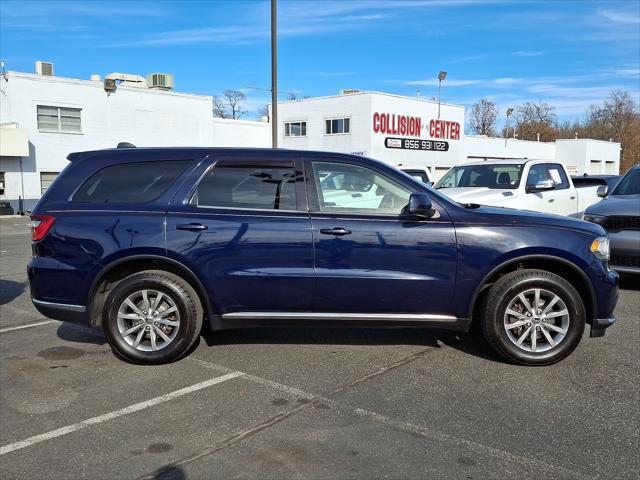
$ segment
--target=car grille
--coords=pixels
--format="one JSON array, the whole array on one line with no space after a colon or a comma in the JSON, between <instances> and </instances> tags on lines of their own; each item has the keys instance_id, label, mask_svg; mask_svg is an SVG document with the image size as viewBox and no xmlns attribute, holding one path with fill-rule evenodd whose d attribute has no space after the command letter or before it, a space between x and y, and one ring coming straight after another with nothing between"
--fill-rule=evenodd
<instances>
[{"instance_id":1,"label":"car grille","mask_svg":"<svg viewBox=\"0 0 640 480\"><path fill-rule=\"evenodd\" d=\"M627 229L640 229L640 216L609 216L602 225L606 230L611 231Z\"/></svg>"},{"instance_id":2,"label":"car grille","mask_svg":"<svg viewBox=\"0 0 640 480\"><path fill-rule=\"evenodd\" d=\"M613 266L640 267L640 257L628 256L616 255L612 255L609 263Z\"/></svg>"}]
</instances>

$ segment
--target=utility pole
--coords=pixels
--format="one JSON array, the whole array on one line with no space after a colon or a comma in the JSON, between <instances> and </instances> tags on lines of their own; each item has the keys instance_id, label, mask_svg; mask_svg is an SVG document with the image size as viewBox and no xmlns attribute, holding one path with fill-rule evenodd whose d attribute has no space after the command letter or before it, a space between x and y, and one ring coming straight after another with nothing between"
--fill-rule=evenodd
<instances>
[{"instance_id":1,"label":"utility pole","mask_svg":"<svg viewBox=\"0 0 640 480\"><path fill-rule=\"evenodd\" d=\"M276 4L277 0L271 0L271 74L272 112L271 116L272 128L272 148L277 148L278 140L278 128L277 105L277 57L276 22Z\"/></svg>"}]
</instances>

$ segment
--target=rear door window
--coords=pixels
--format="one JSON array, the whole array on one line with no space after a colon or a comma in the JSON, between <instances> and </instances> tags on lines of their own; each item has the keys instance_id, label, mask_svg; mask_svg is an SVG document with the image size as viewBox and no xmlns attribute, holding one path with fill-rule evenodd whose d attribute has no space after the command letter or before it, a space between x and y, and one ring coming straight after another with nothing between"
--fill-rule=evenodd
<instances>
[{"instance_id":1,"label":"rear door window","mask_svg":"<svg viewBox=\"0 0 640 480\"><path fill-rule=\"evenodd\" d=\"M152 161L120 164L107 167L100 170L90 177L78 190L73 197L73 202L92 203L144 203L154 200L159 197L172 185L175 180L187 167L192 162L188 160L170 160L166 161Z\"/></svg>"},{"instance_id":2,"label":"rear door window","mask_svg":"<svg viewBox=\"0 0 640 480\"><path fill-rule=\"evenodd\" d=\"M247 165L224 165L222 166L214 166L198 186L196 194L191 203L200 207L238 208L276 210L296 210L296 174L293 166L289 167L282 166L278 167Z\"/></svg>"}]
</instances>

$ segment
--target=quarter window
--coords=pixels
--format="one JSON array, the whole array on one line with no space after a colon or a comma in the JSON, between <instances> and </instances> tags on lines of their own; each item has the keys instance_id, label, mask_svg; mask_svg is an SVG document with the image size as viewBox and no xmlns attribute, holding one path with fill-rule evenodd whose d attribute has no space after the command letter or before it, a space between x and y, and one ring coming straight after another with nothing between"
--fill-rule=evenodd
<instances>
[{"instance_id":1,"label":"quarter window","mask_svg":"<svg viewBox=\"0 0 640 480\"><path fill-rule=\"evenodd\" d=\"M199 185L192 204L202 207L241 208L279 210L296 210L295 173L294 167L264 167L235 165L233 166L214 166Z\"/></svg>"},{"instance_id":2,"label":"quarter window","mask_svg":"<svg viewBox=\"0 0 640 480\"><path fill-rule=\"evenodd\" d=\"M53 182L59 173L60 172L40 172L41 190L41 194L44 194L45 192Z\"/></svg>"},{"instance_id":3,"label":"quarter window","mask_svg":"<svg viewBox=\"0 0 640 480\"><path fill-rule=\"evenodd\" d=\"M95 173L82 185L73 197L73 201L89 203L140 203L152 201L164 193L191 162L187 160L170 160L166 161L154 161L119 164L107 167Z\"/></svg>"},{"instance_id":4,"label":"quarter window","mask_svg":"<svg viewBox=\"0 0 640 480\"><path fill-rule=\"evenodd\" d=\"M38 129L42 131L59 132L66 132L81 133L81 109L75 108L48 106L37 105L37 119Z\"/></svg>"},{"instance_id":5,"label":"quarter window","mask_svg":"<svg viewBox=\"0 0 640 480\"><path fill-rule=\"evenodd\" d=\"M346 134L350 133L350 118L337 118L335 119L329 119L325 120L325 134L330 135L342 134Z\"/></svg>"},{"instance_id":6,"label":"quarter window","mask_svg":"<svg viewBox=\"0 0 640 480\"><path fill-rule=\"evenodd\" d=\"M408 204L411 192L390 179L368 168L346 164L322 162L314 162L313 166L314 170L320 211L325 212L399 215Z\"/></svg>"},{"instance_id":7,"label":"quarter window","mask_svg":"<svg viewBox=\"0 0 640 480\"><path fill-rule=\"evenodd\" d=\"M307 128L306 122L302 121L300 122L285 122L284 127L285 125L285 131L284 133L285 137L304 137L307 135L306 130L306 126Z\"/></svg>"}]
</instances>

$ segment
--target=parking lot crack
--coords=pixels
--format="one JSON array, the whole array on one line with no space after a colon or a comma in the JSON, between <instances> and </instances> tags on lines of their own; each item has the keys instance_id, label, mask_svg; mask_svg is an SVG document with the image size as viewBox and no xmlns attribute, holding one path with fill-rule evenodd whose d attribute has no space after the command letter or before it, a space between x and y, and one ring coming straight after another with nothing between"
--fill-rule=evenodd
<instances>
[{"instance_id":1,"label":"parking lot crack","mask_svg":"<svg viewBox=\"0 0 640 480\"><path fill-rule=\"evenodd\" d=\"M246 430L239 432L216 444L194 455L172 464L171 467L189 464L211 455L257 434L303 411L323 404L327 404L395 430L441 444L444 443L458 446L511 463L525 465L533 469L545 472L553 478L576 478L588 480L595 480L597 477L530 457L525 457L491 446L429 429L425 427L385 416L363 408L353 408L340 404L334 397L355 386L421 358L432 349L425 349L337 387L324 395L318 395L260 377L245 373L242 378L249 381L263 385L304 398L305 402L286 412L281 413L265 421ZM202 360L191 358L190 360L203 367L225 373L234 371L233 369ZM153 479L153 476L145 476L140 479Z\"/></svg>"},{"instance_id":2,"label":"parking lot crack","mask_svg":"<svg viewBox=\"0 0 640 480\"><path fill-rule=\"evenodd\" d=\"M171 468L192 463L196 461L214 454L245 439L253 436L303 411L319 405L350 388L405 365L420 358L433 349L425 349L378 369L368 374L341 385L335 388L325 395L321 396L315 396L306 402L299 405L294 408L270 418L269 419L250 428L236 433L222 441L210 446L196 454L171 464ZM140 480L147 479L152 480L156 474L139 477ZM244 379L251 380L250 376L242 371ZM197 363L203 366L206 362L194 360ZM212 367L220 369L218 365L208 364Z\"/></svg>"}]
</instances>

